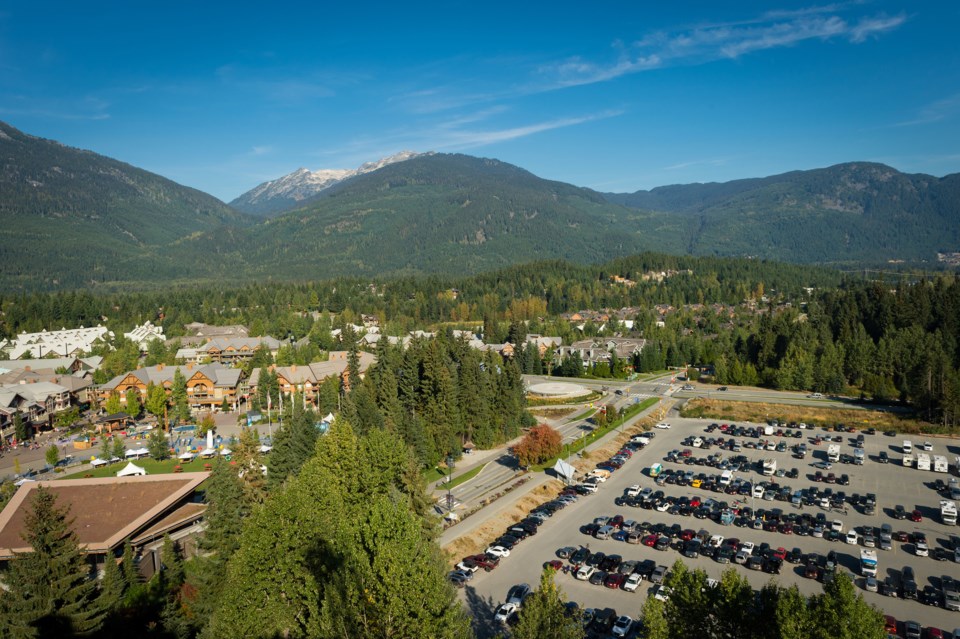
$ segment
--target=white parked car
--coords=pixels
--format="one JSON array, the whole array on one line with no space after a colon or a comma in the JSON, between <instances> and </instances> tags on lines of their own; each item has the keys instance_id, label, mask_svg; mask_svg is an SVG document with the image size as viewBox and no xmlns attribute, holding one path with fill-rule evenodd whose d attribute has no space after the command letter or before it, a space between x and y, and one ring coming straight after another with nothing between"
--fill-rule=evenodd
<instances>
[{"instance_id":1,"label":"white parked car","mask_svg":"<svg viewBox=\"0 0 960 639\"><path fill-rule=\"evenodd\" d=\"M748 553L752 553L755 547L754 543L750 541L744 541L740 543L739 549Z\"/></svg>"},{"instance_id":2,"label":"white parked car","mask_svg":"<svg viewBox=\"0 0 960 639\"><path fill-rule=\"evenodd\" d=\"M765 492L763 486L759 485L753 486L753 497L758 499L763 497Z\"/></svg>"},{"instance_id":3,"label":"white parked car","mask_svg":"<svg viewBox=\"0 0 960 639\"><path fill-rule=\"evenodd\" d=\"M509 557L510 553L510 550L504 547L500 546L489 546L485 551L485 553L501 558Z\"/></svg>"},{"instance_id":4,"label":"white parked car","mask_svg":"<svg viewBox=\"0 0 960 639\"><path fill-rule=\"evenodd\" d=\"M725 538L721 535L712 535L708 542L708 546L710 547L719 549L723 544Z\"/></svg>"},{"instance_id":5,"label":"white parked car","mask_svg":"<svg viewBox=\"0 0 960 639\"><path fill-rule=\"evenodd\" d=\"M851 530L847 534L845 540L847 544L855 545L859 542L859 537L856 531Z\"/></svg>"},{"instance_id":6,"label":"white parked car","mask_svg":"<svg viewBox=\"0 0 960 639\"><path fill-rule=\"evenodd\" d=\"M671 593L671 589L669 587L659 584L652 589L651 593L653 597L663 602L667 602Z\"/></svg>"},{"instance_id":7,"label":"white parked car","mask_svg":"<svg viewBox=\"0 0 960 639\"><path fill-rule=\"evenodd\" d=\"M657 423L655 427L658 429L670 429L671 425L669 423L663 422L659 422L661 423Z\"/></svg>"},{"instance_id":8,"label":"white parked car","mask_svg":"<svg viewBox=\"0 0 960 639\"><path fill-rule=\"evenodd\" d=\"M627 497L635 497L639 495L641 491L641 485L632 485L626 489L625 493Z\"/></svg>"},{"instance_id":9,"label":"white parked car","mask_svg":"<svg viewBox=\"0 0 960 639\"><path fill-rule=\"evenodd\" d=\"M628 592L635 592L643 580L643 575L639 573L631 573L622 585L622 589Z\"/></svg>"},{"instance_id":10,"label":"white parked car","mask_svg":"<svg viewBox=\"0 0 960 639\"><path fill-rule=\"evenodd\" d=\"M633 623L632 618L626 615L621 615L615 622L612 629L613 636L618 637L625 637L628 633Z\"/></svg>"},{"instance_id":11,"label":"white parked car","mask_svg":"<svg viewBox=\"0 0 960 639\"><path fill-rule=\"evenodd\" d=\"M843 529L843 522L840 520L834 520L831 524L831 529L835 532L842 533Z\"/></svg>"},{"instance_id":12,"label":"white parked car","mask_svg":"<svg viewBox=\"0 0 960 639\"><path fill-rule=\"evenodd\" d=\"M922 446L923 450L926 451L931 451L933 450L933 446L931 442L927 441L925 441Z\"/></svg>"},{"instance_id":13,"label":"white parked car","mask_svg":"<svg viewBox=\"0 0 960 639\"><path fill-rule=\"evenodd\" d=\"M582 565L579 569L575 575L575 579L586 581L596 572L596 568L588 565Z\"/></svg>"},{"instance_id":14,"label":"white parked car","mask_svg":"<svg viewBox=\"0 0 960 639\"><path fill-rule=\"evenodd\" d=\"M498 607L495 613L494 620L499 623L506 624L506 623L510 616L519 610L519 605L512 603L504 603Z\"/></svg>"},{"instance_id":15,"label":"white parked car","mask_svg":"<svg viewBox=\"0 0 960 639\"><path fill-rule=\"evenodd\" d=\"M929 556L929 549L928 545L924 542L917 542L914 546L916 556L920 556L925 557Z\"/></svg>"}]
</instances>

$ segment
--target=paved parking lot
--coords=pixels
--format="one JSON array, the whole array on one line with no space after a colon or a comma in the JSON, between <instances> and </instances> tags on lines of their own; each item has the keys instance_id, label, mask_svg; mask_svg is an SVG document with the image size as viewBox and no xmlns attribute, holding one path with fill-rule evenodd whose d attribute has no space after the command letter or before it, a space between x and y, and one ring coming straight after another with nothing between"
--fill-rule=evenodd
<instances>
[{"instance_id":1,"label":"paved parking lot","mask_svg":"<svg viewBox=\"0 0 960 639\"><path fill-rule=\"evenodd\" d=\"M580 527L597 517L617 514L641 522L676 524L696 530L703 528L717 534L789 549L796 547L823 555L834 549L839 555L839 564L848 572L859 575L859 547L823 539L721 525L715 522L615 504L615 500L632 484L664 491L667 495L711 497L729 501L734 497L675 485L657 486L644 472L652 463L661 462L665 468L678 468L711 474L720 472L714 468L663 462L664 456L690 434L705 435L705 427L714 421L672 418L670 430L659 430L655 439L608 479L597 493L559 511L542 525L537 534L521 542L496 570L490 573L478 572L462 594L484 634L491 634L493 613L512 585L526 582L536 587L543 563L555 559L558 547L588 545L591 551L620 554L625 559L651 560L669 566L682 555L674 550L661 551L613 540L598 540L581 534ZM848 515L827 512L827 519L843 519L845 531L857 526L891 524L895 531L924 531L932 548L948 545L950 534L960 534L960 528L944 526L939 519L939 496L927 483L956 476L955 460L960 451L960 439L929 438L936 454L947 455L951 465L948 475L900 466L902 436L889 437L880 433L865 436L864 446L868 460L863 466L835 464L831 472L849 474L850 486L831 486L850 494L876 493L879 501L875 516L848 507ZM635 594L575 580L571 574L558 573L557 582L569 598L584 607L613 608L619 613L637 617L650 584L645 581ZM878 580L890 575L897 577L904 566L913 566L920 590L927 584L938 585L940 575L960 576L960 564L912 555L912 545L895 542L891 551L878 550ZM924 605L917 601L896 599L861 590L867 601L901 620L911 619L949 631L960 626L960 613ZM778 483L796 488L812 486L813 463L826 460L827 442L813 447L808 438L825 432L818 428L805 431L802 439L787 438L788 444L804 441L813 452L804 460L794 459L790 453L763 452L744 448L739 452L752 460L776 458L781 468L798 468L798 479L776 478ZM804 578L799 566L785 563L781 575L774 577L787 586L795 582L806 595L821 591L820 583ZM705 557L684 560L691 566L704 569L710 577L717 578L727 566ZM921 511L924 521L916 523L892 517L896 504ZM761 587L772 576L737 566L755 588ZM756 500L753 506L793 511L789 502ZM852 454L854 434L830 433L844 437L840 452ZM735 475L754 481L764 479L754 470L741 470ZM876 459L882 449L892 458L890 464L879 464ZM704 456L722 451L726 458L735 454L715 448L694 454ZM824 512L820 508L807 506L803 512ZM913 438L914 448L923 438Z\"/></svg>"}]
</instances>

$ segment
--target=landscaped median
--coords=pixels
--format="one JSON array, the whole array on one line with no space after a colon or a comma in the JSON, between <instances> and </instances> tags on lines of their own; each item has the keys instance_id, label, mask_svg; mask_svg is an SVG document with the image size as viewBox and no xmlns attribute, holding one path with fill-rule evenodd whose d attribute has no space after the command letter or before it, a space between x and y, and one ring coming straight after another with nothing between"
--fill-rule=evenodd
<instances>
[{"instance_id":1,"label":"landscaped median","mask_svg":"<svg viewBox=\"0 0 960 639\"><path fill-rule=\"evenodd\" d=\"M568 456L579 452L602 437L621 426L636 415L659 402L660 398L650 397L639 403L631 405L624 409L618 419L586 434L572 443L564 446L564 455ZM551 467L556 463L557 457L539 465L531 467L532 471L539 472Z\"/></svg>"}]
</instances>

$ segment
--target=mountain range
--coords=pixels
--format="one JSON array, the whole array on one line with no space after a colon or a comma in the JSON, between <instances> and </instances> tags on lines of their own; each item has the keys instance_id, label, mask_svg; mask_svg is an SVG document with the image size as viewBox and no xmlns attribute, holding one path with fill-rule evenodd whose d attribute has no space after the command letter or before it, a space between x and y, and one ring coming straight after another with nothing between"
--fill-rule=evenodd
<instances>
[{"instance_id":1,"label":"mountain range","mask_svg":"<svg viewBox=\"0 0 960 639\"><path fill-rule=\"evenodd\" d=\"M456 154L401 154L348 171L301 171L261 185L227 205L210 196L113 159L31 136L0 122L0 258L0 283L6 289L91 286L153 286L202 281L248 281L252 279L315 279L337 275L466 274L533 260L560 258L578 262L599 262L648 250L679 254L738 256L857 267L898 261L934 267L937 251L960 251L960 173L941 178L901 173L885 165L862 162L719 184L674 185L632 193L604 193L542 178L505 162Z\"/></svg>"},{"instance_id":2,"label":"mountain range","mask_svg":"<svg viewBox=\"0 0 960 639\"><path fill-rule=\"evenodd\" d=\"M314 172L302 167L283 177L262 183L233 200L228 204L238 211L265 217L304 205L324 190L348 178L378 170L389 164L407 160L422 154L409 151L403 151L397 154L372 162L366 162L355 170L341 169L321 169Z\"/></svg>"}]
</instances>

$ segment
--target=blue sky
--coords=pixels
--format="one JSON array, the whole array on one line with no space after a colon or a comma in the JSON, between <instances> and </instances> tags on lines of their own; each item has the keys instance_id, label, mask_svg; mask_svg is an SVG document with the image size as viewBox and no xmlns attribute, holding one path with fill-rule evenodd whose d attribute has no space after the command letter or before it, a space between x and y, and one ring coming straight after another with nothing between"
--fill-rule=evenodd
<instances>
[{"instance_id":1,"label":"blue sky","mask_svg":"<svg viewBox=\"0 0 960 639\"><path fill-rule=\"evenodd\" d=\"M348 168L402 150L456 152L501 159L545 177L606 191L630 191L667 184L738 179L857 160L882 161L904 171L941 175L960 171L960 47L955 45L960 3L887 1L749 3L687 2L494 2L295 4L192 2L56 2L9 0L0 6L0 118L23 131L108 155L230 200L261 182L303 168Z\"/></svg>"}]
</instances>

